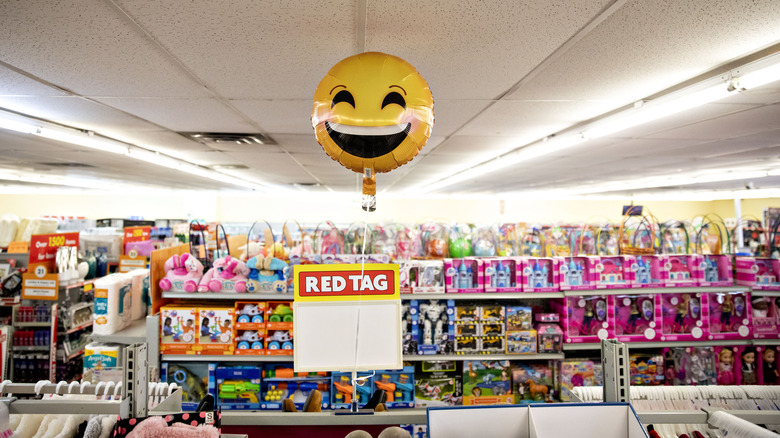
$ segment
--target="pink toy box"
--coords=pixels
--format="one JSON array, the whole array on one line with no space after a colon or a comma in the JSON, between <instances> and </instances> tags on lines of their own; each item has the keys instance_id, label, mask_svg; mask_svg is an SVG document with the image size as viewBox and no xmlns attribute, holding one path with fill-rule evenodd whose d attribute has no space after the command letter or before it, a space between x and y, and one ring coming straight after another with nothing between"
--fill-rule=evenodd
<instances>
[{"instance_id":1,"label":"pink toy box","mask_svg":"<svg viewBox=\"0 0 780 438\"><path fill-rule=\"evenodd\" d=\"M485 292L521 292L523 283L521 258L515 257L498 257L496 258L485 259L484 264L485 288Z\"/></svg>"},{"instance_id":2,"label":"pink toy box","mask_svg":"<svg viewBox=\"0 0 780 438\"><path fill-rule=\"evenodd\" d=\"M751 295L751 310L753 326L753 336L757 339L775 339L779 337L778 328L778 312L777 299L773 297L759 296Z\"/></svg>"},{"instance_id":3,"label":"pink toy box","mask_svg":"<svg viewBox=\"0 0 780 438\"><path fill-rule=\"evenodd\" d=\"M704 307L704 316L708 323L709 334L708 339L713 340L736 339L746 339L751 337L752 333L752 328L750 304L750 294L746 292L719 292L707 294L708 307Z\"/></svg>"},{"instance_id":4,"label":"pink toy box","mask_svg":"<svg viewBox=\"0 0 780 438\"><path fill-rule=\"evenodd\" d=\"M592 296L571 296L565 298L565 304L561 310L561 304L554 303L554 308L564 316L563 325L565 343L594 343L612 336L613 332L614 311L608 304L608 296L594 295Z\"/></svg>"},{"instance_id":5,"label":"pink toy box","mask_svg":"<svg viewBox=\"0 0 780 438\"><path fill-rule=\"evenodd\" d=\"M466 258L444 259L445 277L445 285L446 293L481 293L485 291L484 258L467 257Z\"/></svg>"},{"instance_id":6,"label":"pink toy box","mask_svg":"<svg viewBox=\"0 0 780 438\"><path fill-rule=\"evenodd\" d=\"M677 341L700 340L706 339L707 333L706 321L702 314L702 309L706 308L707 304L707 296L700 293L671 293L667 294L661 294L661 303L663 317L661 341Z\"/></svg>"},{"instance_id":7,"label":"pink toy box","mask_svg":"<svg viewBox=\"0 0 780 438\"><path fill-rule=\"evenodd\" d=\"M731 257L724 255L696 255L694 264L696 280L698 285L706 287L715 286L732 286L734 283L732 268Z\"/></svg>"},{"instance_id":8,"label":"pink toy box","mask_svg":"<svg viewBox=\"0 0 780 438\"><path fill-rule=\"evenodd\" d=\"M559 275L559 286L561 291L570 290L591 290L596 288L596 282L595 259L590 257L582 256L576 256L572 257L557 257L559 263L558 267Z\"/></svg>"},{"instance_id":9,"label":"pink toy box","mask_svg":"<svg viewBox=\"0 0 780 438\"><path fill-rule=\"evenodd\" d=\"M660 295L648 294L639 294L637 295L616 295L610 297L615 314L614 330L618 340L622 342L646 342L658 340L661 335L662 315Z\"/></svg>"},{"instance_id":10,"label":"pink toy box","mask_svg":"<svg viewBox=\"0 0 780 438\"><path fill-rule=\"evenodd\" d=\"M635 277L635 273L631 268L633 260L634 261L633 257L615 256L594 256L592 259L595 263L594 267L596 280L596 289L608 289L631 288Z\"/></svg>"},{"instance_id":11,"label":"pink toy box","mask_svg":"<svg viewBox=\"0 0 780 438\"><path fill-rule=\"evenodd\" d=\"M417 294L424 293L445 293L445 287L444 265L442 260L409 260L401 263L399 267L400 283L400 292Z\"/></svg>"},{"instance_id":12,"label":"pink toy box","mask_svg":"<svg viewBox=\"0 0 780 438\"><path fill-rule=\"evenodd\" d=\"M665 287L668 276L668 272L664 268L661 256L650 255L648 256L624 256L627 260L631 259L631 270L634 274L634 279L631 285L635 288L652 288Z\"/></svg>"},{"instance_id":13,"label":"pink toy box","mask_svg":"<svg viewBox=\"0 0 780 438\"><path fill-rule=\"evenodd\" d=\"M682 286L693 286L697 285L697 280L695 272L696 261L696 257L692 255L667 255L662 256L663 266L667 273L667 278L665 284L666 287Z\"/></svg>"},{"instance_id":14,"label":"pink toy box","mask_svg":"<svg viewBox=\"0 0 780 438\"><path fill-rule=\"evenodd\" d=\"M523 292L555 292L559 290L559 279L558 266L559 260L555 258L537 258L529 257L522 260L522 285Z\"/></svg>"},{"instance_id":15,"label":"pink toy box","mask_svg":"<svg viewBox=\"0 0 780 438\"><path fill-rule=\"evenodd\" d=\"M749 286L756 290L780 290L780 260L768 258L746 257L737 257L736 258L736 284Z\"/></svg>"}]
</instances>

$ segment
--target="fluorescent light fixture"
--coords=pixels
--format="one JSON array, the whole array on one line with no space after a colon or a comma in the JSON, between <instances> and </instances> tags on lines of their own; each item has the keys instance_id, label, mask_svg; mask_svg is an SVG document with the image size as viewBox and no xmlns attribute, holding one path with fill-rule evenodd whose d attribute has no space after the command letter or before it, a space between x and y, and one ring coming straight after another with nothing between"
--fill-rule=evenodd
<instances>
[{"instance_id":1,"label":"fluorescent light fixture","mask_svg":"<svg viewBox=\"0 0 780 438\"><path fill-rule=\"evenodd\" d=\"M37 126L19 121L11 119L0 118L0 129L4 129L27 134L32 134L36 133L40 129Z\"/></svg>"},{"instance_id":2,"label":"fluorescent light fixture","mask_svg":"<svg viewBox=\"0 0 780 438\"><path fill-rule=\"evenodd\" d=\"M37 135L54 140L73 144L111 153L120 154L127 154L129 146L128 145L98 137L95 137L88 134L84 134L77 132L70 132L63 130L46 128L44 127L34 133Z\"/></svg>"},{"instance_id":3,"label":"fluorescent light fixture","mask_svg":"<svg viewBox=\"0 0 780 438\"><path fill-rule=\"evenodd\" d=\"M474 166L457 172L453 175L434 179L409 189L407 193L426 193L485 175L520 163L556 153L591 139L603 137L640 125L689 110L730 96L736 91L755 88L780 80L780 54L776 53L733 70L726 76L714 77L696 84L649 101L596 121L584 127L578 132L564 131L546 139L526 144L511 152L503 154ZM709 182L740 179L726 173L720 173ZM631 189L625 187L632 182L624 182L622 189ZM701 177L699 182L706 182ZM678 184L665 184L669 186Z\"/></svg>"},{"instance_id":4,"label":"fluorescent light fixture","mask_svg":"<svg viewBox=\"0 0 780 438\"><path fill-rule=\"evenodd\" d=\"M578 194L589 194L619 191L638 190L652 188L692 185L706 183L740 180L748 180L761 178L770 176L769 171L765 170L757 171L730 171L726 169L704 173L686 174L685 175L677 174L667 175L649 178L645 178L611 182L589 186L583 186L573 187L565 190Z\"/></svg>"}]
</instances>

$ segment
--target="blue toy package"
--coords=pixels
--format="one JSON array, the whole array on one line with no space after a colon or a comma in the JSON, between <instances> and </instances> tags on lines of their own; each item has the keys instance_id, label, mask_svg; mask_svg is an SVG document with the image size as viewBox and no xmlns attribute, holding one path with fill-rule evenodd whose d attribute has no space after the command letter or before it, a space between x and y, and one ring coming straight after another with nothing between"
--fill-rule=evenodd
<instances>
[{"instance_id":1,"label":"blue toy package","mask_svg":"<svg viewBox=\"0 0 780 438\"><path fill-rule=\"evenodd\" d=\"M339 409L350 408L353 395L353 385L351 373L345 372L333 372L331 375L331 385L333 397L333 409ZM363 384L357 386L358 405L361 406L368 402L372 394L374 377L370 374L362 373L358 373L358 378Z\"/></svg>"},{"instance_id":2,"label":"blue toy package","mask_svg":"<svg viewBox=\"0 0 780 438\"><path fill-rule=\"evenodd\" d=\"M215 371L217 367L215 363L195 362L161 362L161 381L168 383L175 383L182 388L182 411L195 411L199 403L207 394L211 394L216 397L216 383Z\"/></svg>"},{"instance_id":3,"label":"blue toy package","mask_svg":"<svg viewBox=\"0 0 780 438\"><path fill-rule=\"evenodd\" d=\"M412 327L412 338L417 340L417 354L422 355L451 354L453 350L453 341L455 336L454 317L455 307L454 300L411 300L410 305L417 310L418 324Z\"/></svg>"},{"instance_id":4,"label":"blue toy package","mask_svg":"<svg viewBox=\"0 0 780 438\"><path fill-rule=\"evenodd\" d=\"M259 409L264 410L281 410L283 399L291 398L297 409L302 410L307 397L312 390L316 389L320 391L322 396L321 409L331 409L330 385L331 378L326 372L312 373L294 373L292 362L279 364L266 364L262 372L261 397Z\"/></svg>"},{"instance_id":5,"label":"blue toy package","mask_svg":"<svg viewBox=\"0 0 780 438\"><path fill-rule=\"evenodd\" d=\"M401 424L400 426L403 430L407 431L412 438L427 438L427 424Z\"/></svg>"},{"instance_id":6,"label":"blue toy package","mask_svg":"<svg viewBox=\"0 0 780 438\"><path fill-rule=\"evenodd\" d=\"M402 346L403 354L415 354L417 351L417 337L416 337L418 322L417 308L407 301L408 302L402 302L402 317L401 321L402 333Z\"/></svg>"},{"instance_id":7,"label":"blue toy package","mask_svg":"<svg viewBox=\"0 0 780 438\"><path fill-rule=\"evenodd\" d=\"M224 410L254 410L260 408L261 372L260 368L249 366L219 366L216 370L216 379L218 406Z\"/></svg>"},{"instance_id":8,"label":"blue toy package","mask_svg":"<svg viewBox=\"0 0 780 438\"><path fill-rule=\"evenodd\" d=\"M414 366L405 366L400 370L393 370L377 371L373 381L374 389L385 391L387 398L385 405L388 409L397 408L412 408L415 406L414 391L415 393Z\"/></svg>"}]
</instances>

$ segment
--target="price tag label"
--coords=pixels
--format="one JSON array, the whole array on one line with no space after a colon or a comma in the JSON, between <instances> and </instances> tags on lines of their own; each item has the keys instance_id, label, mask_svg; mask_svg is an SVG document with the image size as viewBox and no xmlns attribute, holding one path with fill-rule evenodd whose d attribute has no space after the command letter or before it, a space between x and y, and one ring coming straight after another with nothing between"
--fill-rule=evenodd
<instances>
[{"instance_id":1,"label":"price tag label","mask_svg":"<svg viewBox=\"0 0 780 438\"><path fill-rule=\"evenodd\" d=\"M7 252L13 254L23 254L29 252L29 242L14 241L16 242L10 242Z\"/></svg>"},{"instance_id":2,"label":"price tag label","mask_svg":"<svg viewBox=\"0 0 780 438\"><path fill-rule=\"evenodd\" d=\"M55 273L50 274L44 265L37 265L33 271L23 274L22 295L22 299L49 300L57 300L58 296L58 275Z\"/></svg>"},{"instance_id":3,"label":"price tag label","mask_svg":"<svg viewBox=\"0 0 780 438\"><path fill-rule=\"evenodd\" d=\"M133 249L129 251L128 255L120 256L119 263L118 272L127 272L136 269L142 269L146 267L148 262L145 256L138 255L137 251Z\"/></svg>"}]
</instances>

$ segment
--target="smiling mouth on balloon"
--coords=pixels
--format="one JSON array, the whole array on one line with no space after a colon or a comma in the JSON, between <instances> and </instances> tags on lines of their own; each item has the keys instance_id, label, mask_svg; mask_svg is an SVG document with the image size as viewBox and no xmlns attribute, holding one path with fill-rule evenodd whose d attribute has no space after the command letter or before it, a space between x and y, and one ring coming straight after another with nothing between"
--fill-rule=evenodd
<instances>
[{"instance_id":1,"label":"smiling mouth on balloon","mask_svg":"<svg viewBox=\"0 0 780 438\"><path fill-rule=\"evenodd\" d=\"M343 151L360 158L372 159L385 155L395 150L407 137L412 123L381 126L359 126L330 123L326 121L325 126L330 137Z\"/></svg>"}]
</instances>

